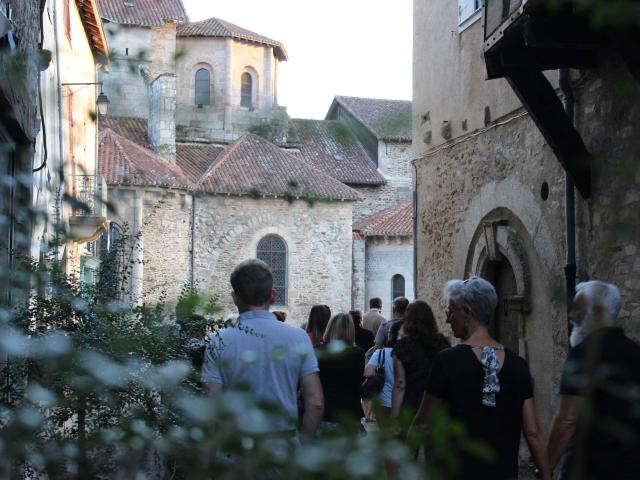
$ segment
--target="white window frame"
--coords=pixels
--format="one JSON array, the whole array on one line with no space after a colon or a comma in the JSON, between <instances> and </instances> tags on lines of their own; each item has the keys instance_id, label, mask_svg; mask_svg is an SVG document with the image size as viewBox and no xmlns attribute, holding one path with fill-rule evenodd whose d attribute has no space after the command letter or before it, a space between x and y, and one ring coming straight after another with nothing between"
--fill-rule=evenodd
<instances>
[{"instance_id":1,"label":"white window frame","mask_svg":"<svg viewBox=\"0 0 640 480\"><path fill-rule=\"evenodd\" d=\"M483 4L483 0L458 0L458 32L461 32L466 29L477 21L482 17ZM462 15L462 9L470 6L473 11L466 13L464 17Z\"/></svg>"}]
</instances>

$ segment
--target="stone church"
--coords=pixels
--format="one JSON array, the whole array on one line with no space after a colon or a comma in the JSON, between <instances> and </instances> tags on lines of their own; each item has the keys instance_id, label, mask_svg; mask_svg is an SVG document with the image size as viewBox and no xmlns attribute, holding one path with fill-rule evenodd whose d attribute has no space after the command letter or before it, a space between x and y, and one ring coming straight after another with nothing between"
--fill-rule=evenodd
<instances>
[{"instance_id":1,"label":"stone church","mask_svg":"<svg viewBox=\"0 0 640 480\"><path fill-rule=\"evenodd\" d=\"M313 303L328 304L334 312L364 307L370 297L382 297L387 316L393 296L413 297L413 227L411 153L411 102L336 96L324 120L291 119L277 100L279 63L289 59L283 44L218 18L190 23L181 0L99 0L111 55L110 69L99 78L110 101L109 115L100 118L98 170L108 185L108 198L114 207L107 246L125 232L131 237L125 257L130 269L126 290L131 301L153 303L161 299L174 302L184 284L196 283L205 293L215 295L226 310L232 310L228 277L235 263L254 256L265 260L273 270L278 297L276 308L287 312L292 323L304 322Z\"/></svg>"}]
</instances>

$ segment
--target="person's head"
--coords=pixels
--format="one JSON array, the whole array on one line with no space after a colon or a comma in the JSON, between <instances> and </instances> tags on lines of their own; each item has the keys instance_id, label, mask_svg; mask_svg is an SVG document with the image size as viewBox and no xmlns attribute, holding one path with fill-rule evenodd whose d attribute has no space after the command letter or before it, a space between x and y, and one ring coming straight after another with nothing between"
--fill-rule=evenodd
<instances>
[{"instance_id":1,"label":"person's head","mask_svg":"<svg viewBox=\"0 0 640 480\"><path fill-rule=\"evenodd\" d=\"M362 314L360 310L351 310L349 313L352 319L355 326L357 327L361 327L362 325Z\"/></svg>"},{"instance_id":2,"label":"person's head","mask_svg":"<svg viewBox=\"0 0 640 480\"><path fill-rule=\"evenodd\" d=\"M400 333L402 327L404 322L400 321L401 322L395 322L391 327L388 332L386 341L384 346L388 348L393 348L399 339Z\"/></svg>"},{"instance_id":3,"label":"person's head","mask_svg":"<svg viewBox=\"0 0 640 480\"><path fill-rule=\"evenodd\" d=\"M314 305L310 311L306 329L318 342L322 341L325 330L330 317L330 311L326 305Z\"/></svg>"},{"instance_id":4,"label":"person's head","mask_svg":"<svg viewBox=\"0 0 640 480\"><path fill-rule=\"evenodd\" d=\"M352 319L350 315L345 313L334 315L328 322L324 335L324 342L338 341L339 340L345 342L348 346L353 346L355 341L355 327Z\"/></svg>"},{"instance_id":5,"label":"person's head","mask_svg":"<svg viewBox=\"0 0 640 480\"><path fill-rule=\"evenodd\" d=\"M448 304L447 322L451 326L454 336L463 340L467 339L478 327L487 328L493 318L497 302L497 295L494 286L486 280L476 276L473 276L465 280L451 280L445 284L443 292Z\"/></svg>"},{"instance_id":6,"label":"person's head","mask_svg":"<svg viewBox=\"0 0 640 480\"><path fill-rule=\"evenodd\" d=\"M570 339L571 346L575 346L584 340L585 337L599 328L618 325L618 316L621 306L621 296L617 287L611 284L596 280L579 283L576 287L576 294L574 298L574 316L572 320L573 328Z\"/></svg>"},{"instance_id":7,"label":"person's head","mask_svg":"<svg viewBox=\"0 0 640 480\"><path fill-rule=\"evenodd\" d=\"M378 309L378 310L382 309L382 300L378 297L374 297L369 300L369 305L370 309Z\"/></svg>"},{"instance_id":8,"label":"person's head","mask_svg":"<svg viewBox=\"0 0 640 480\"><path fill-rule=\"evenodd\" d=\"M440 337L435 317L430 306L425 301L417 300L409 304L406 311L402 328L405 337L409 338L425 345L430 344Z\"/></svg>"},{"instance_id":9,"label":"person's head","mask_svg":"<svg viewBox=\"0 0 640 480\"><path fill-rule=\"evenodd\" d=\"M409 303L408 299L404 297L396 297L393 301L393 314L395 318L400 319L404 318L405 312Z\"/></svg>"},{"instance_id":10,"label":"person's head","mask_svg":"<svg viewBox=\"0 0 640 480\"><path fill-rule=\"evenodd\" d=\"M286 312L282 311L273 311L273 313L279 321L284 322L286 321Z\"/></svg>"},{"instance_id":11,"label":"person's head","mask_svg":"<svg viewBox=\"0 0 640 480\"><path fill-rule=\"evenodd\" d=\"M242 262L235 267L231 274L230 279L231 285L233 290L232 294L233 300L241 313L248 310L261 308L266 310L275 300L276 296L276 292L273 288L273 279L272 274L266 263L257 259L251 259Z\"/></svg>"}]
</instances>

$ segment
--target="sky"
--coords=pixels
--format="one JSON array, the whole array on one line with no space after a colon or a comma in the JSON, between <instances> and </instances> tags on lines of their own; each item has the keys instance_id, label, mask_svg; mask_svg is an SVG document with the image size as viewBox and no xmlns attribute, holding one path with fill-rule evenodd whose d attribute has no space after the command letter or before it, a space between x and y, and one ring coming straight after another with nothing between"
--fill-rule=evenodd
<instances>
[{"instance_id":1,"label":"sky","mask_svg":"<svg viewBox=\"0 0 640 480\"><path fill-rule=\"evenodd\" d=\"M289 61L280 63L278 93L278 102L285 107L292 118L324 118L335 95L340 95L411 100L412 81L412 0L324 0L319 2L306 0L231 0L220 2L205 0L182 0L191 21L217 17L283 43L289 57Z\"/></svg>"}]
</instances>

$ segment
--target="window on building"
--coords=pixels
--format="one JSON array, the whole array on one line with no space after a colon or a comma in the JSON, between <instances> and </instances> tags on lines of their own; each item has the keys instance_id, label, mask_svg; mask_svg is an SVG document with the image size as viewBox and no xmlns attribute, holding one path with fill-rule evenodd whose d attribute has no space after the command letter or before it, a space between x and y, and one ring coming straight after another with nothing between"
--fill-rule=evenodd
<instances>
[{"instance_id":1,"label":"window on building","mask_svg":"<svg viewBox=\"0 0 640 480\"><path fill-rule=\"evenodd\" d=\"M479 11L482 5L481 0L458 0L458 24L461 25L471 18L475 13Z\"/></svg>"},{"instance_id":2,"label":"window on building","mask_svg":"<svg viewBox=\"0 0 640 480\"><path fill-rule=\"evenodd\" d=\"M199 106L211 104L210 85L210 73L206 68L201 68L196 71L195 78L195 104Z\"/></svg>"},{"instance_id":3,"label":"window on building","mask_svg":"<svg viewBox=\"0 0 640 480\"><path fill-rule=\"evenodd\" d=\"M252 84L253 80L251 76L248 72L244 72L241 77L241 106L243 107L252 108Z\"/></svg>"},{"instance_id":4,"label":"window on building","mask_svg":"<svg viewBox=\"0 0 640 480\"><path fill-rule=\"evenodd\" d=\"M399 274L397 274L392 277L392 300L398 297L405 297L405 280L403 276Z\"/></svg>"},{"instance_id":5,"label":"window on building","mask_svg":"<svg viewBox=\"0 0 640 480\"><path fill-rule=\"evenodd\" d=\"M275 303L278 305L286 305L287 281L287 249L285 241L281 237L271 234L264 237L259 241L257 249L257 258L265 262L270 268L272 272L274 282L273 287L276 291L277 295Z\"/></svg>"}]
</instances>

